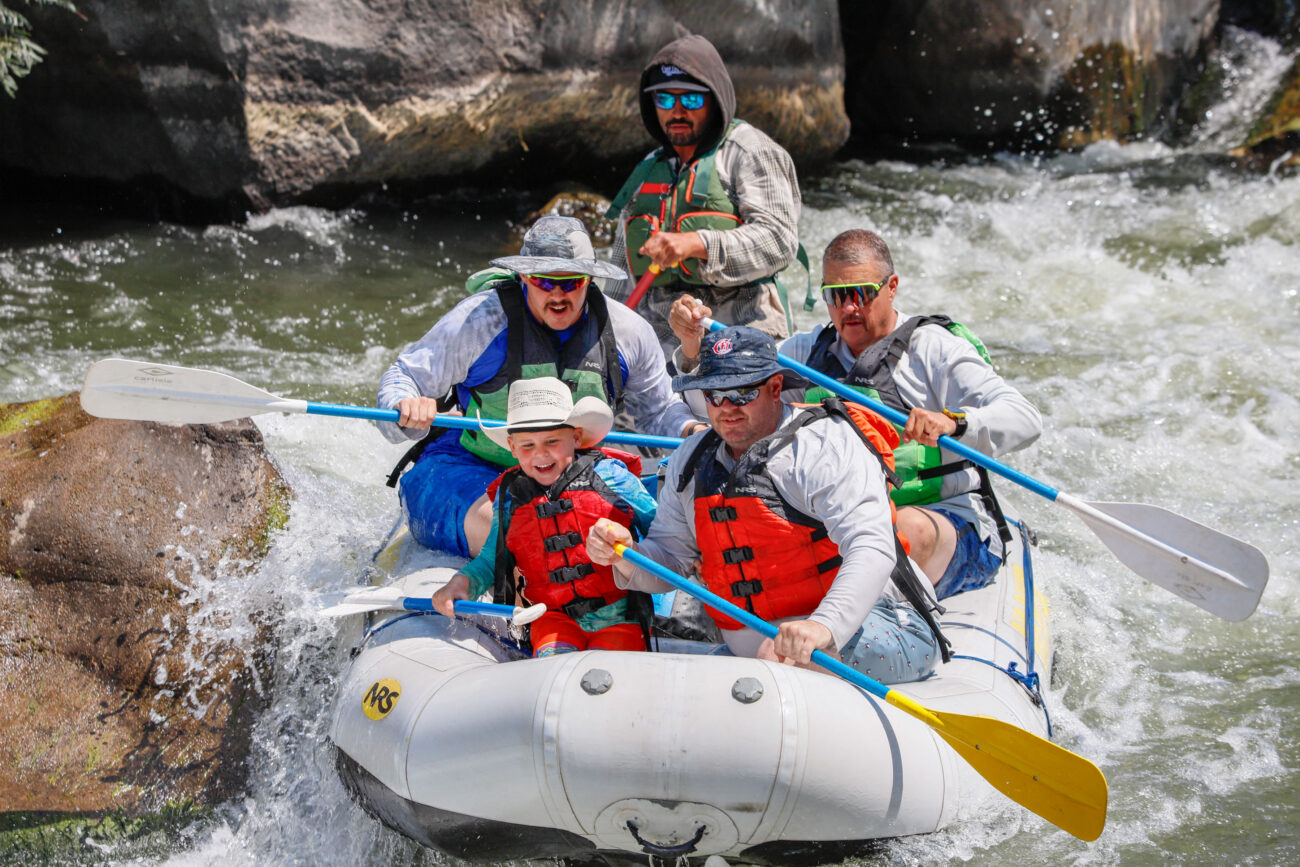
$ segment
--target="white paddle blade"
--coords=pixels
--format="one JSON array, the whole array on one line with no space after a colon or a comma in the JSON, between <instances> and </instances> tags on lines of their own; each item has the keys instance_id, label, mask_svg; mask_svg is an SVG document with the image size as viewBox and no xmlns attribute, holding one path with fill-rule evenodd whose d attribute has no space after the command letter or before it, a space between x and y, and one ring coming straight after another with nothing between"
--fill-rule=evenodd
<instances>
[{"instance_id":1,"label":"white paddle blade","mask_svg":"<svg viewBox=\"0 0 1300 867\"><path fill-rule=\"evenodd\" d=\"M389 609L402 610L406 596L401 587L376 587L348 594L341 602L321 610L320 615L327 617L340 617Z\"/></svg>"},{"instance_id":2,"label":"white paddle blade","mask_svg":"<svg viewBox=\"0 0 1300 867\"><path fill-rule=\"evenodd\" d=\"M362 614L390 609L401 610L400 600L397 605L359 603L353 604L343 602L320 610L322 616L331 618L348 616L356 614Z\"/></svg>"},{"instance_id":3,"label":"white paddle blade","mask_svg":"<svg viewBox=\"0 0 1300 867\"><path fill-rule=\"evenodd\" d=\"M198 424L223 422L267 412L307 412L307 401L283 399L226 374L213 371L149 362L113 358L102 360L92 365L87 374L80 397L82 406L87 413L101 418L124 419L180 424Z\"/></svg>"},{"instance_id":4,"label":"white paddle blade","mask_svg":"<svg viewBox=\"0 0 1300 867\"><path fill-rule=\"evenodd\" d=\"M1062 495L1057 499L1078 514L1118 559L1139 575L1218 616L1231 621L1244 620L1256 609L1268 580L1269 566L1263 553L1256 547L1165 509L1145 504L1081 501Z\"/></svg>"}]
</instances>

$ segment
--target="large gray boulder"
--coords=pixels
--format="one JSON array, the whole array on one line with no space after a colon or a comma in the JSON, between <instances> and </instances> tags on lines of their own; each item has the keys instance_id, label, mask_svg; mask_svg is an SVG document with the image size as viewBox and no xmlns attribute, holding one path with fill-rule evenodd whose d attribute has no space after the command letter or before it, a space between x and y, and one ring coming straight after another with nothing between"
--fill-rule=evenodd
<instances>
[{"instance_id":1,"label":"large gray boulder","mask_svg":"<svg viewBox=\"0 0 1300 867\"><path fill-rule=\"evenodd\" d=\"M81 16L39 6L31 11L37 37L50 55L21 85L17 100L0 100L0 163L40 174L122 180L155 177L200 198L282 204L338 188L457 177L495 167L531 166L543 177L566 171L586 177L597 163L617 163L619 176L654 144L640 124L634 89L644 62L681 27L712 37L736 79L739 113L784 144L801 164L826 159L848 139L848 121L843 109L843 56L835 0L736 0L703 4L647 3L619 0L542 4L521 0L366 2L359 0L77 0Z\"/></svg>"},{"instance_id":2,"label":"large gray boulder","mask_svg":"<svg viewBox=\"0 0 1300 867\"><path fill-rule=\"evenodd\" d=\"M0 707L0 813L61 816L111 811L132 817L182 805L213 806L237 793L245 780L251 721L265 698L255 687L271 654L260 625L249 618L247 584L273 530L286 520L287 491L265 453L260 435L249 421L209 426L170 426L90 418L74 396L0 407L0 667L6 672L8 699Z\"/></svg>"}]
</instances>

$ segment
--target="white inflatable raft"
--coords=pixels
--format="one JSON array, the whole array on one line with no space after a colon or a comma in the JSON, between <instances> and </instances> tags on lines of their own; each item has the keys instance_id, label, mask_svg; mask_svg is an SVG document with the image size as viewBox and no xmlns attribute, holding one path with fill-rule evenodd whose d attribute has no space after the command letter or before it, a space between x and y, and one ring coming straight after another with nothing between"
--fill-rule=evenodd
<instances>
[{"instance_id":1,"label":"white inflatable raft","mask_svg":"<svg viewBox=\"0 0 1300 867\"><path fill-rule=\"evenodd\" d=\"M716 644L663 638L656 653L582 652L536 660L519 657L501 620L384 611L364 618L337 699L332 733L341 777L369 812L399 833L459 858L480 861L557 857L617 861L722 856L729 861L767 863L842 859L867 840L930 832L1000 796L927 725L833 676L720 653ZM1036 683L1051 678L1046 599L1034 587L1027 549L1017 537L996 583L946 600L941 623L953 646L953 659L929 680L895 687L935 711L992 716L1046 737L1050 726ZM375 561L407 595L425 598L454 573L401 535Z\"/></svg>"}]
</instances>

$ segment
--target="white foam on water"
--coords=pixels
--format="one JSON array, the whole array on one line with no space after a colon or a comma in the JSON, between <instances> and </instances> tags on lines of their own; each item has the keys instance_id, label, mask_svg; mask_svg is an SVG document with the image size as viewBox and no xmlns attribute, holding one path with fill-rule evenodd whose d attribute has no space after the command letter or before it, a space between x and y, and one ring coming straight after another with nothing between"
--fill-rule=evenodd
<instances>
[{"instance_id":1,"label":"white foam on water","mask_svg":"<svg viewBox=\"0 0 1300 867\"><path fill-rule=\"evenodd\" d=\"M1296 845L1228 834L1224 829L1257 829L1263 812L1294 840L1297 745L1300 540L1300 176L1240 174L1159 145L1099 144L1072 155L943 166L851 163L809 189L800 231L819 277L821 252L834 234L853 225L876 229L890 242L901 279L899 306L907 312L949 312L988 342L996 364L1044 413L1041 441L1006 461L1032 477L1084 499L1151 502L1262 548L1273 575L1256 614L1229 624L1127 571L1074 515L1004 480L998 490L1040 534L1034 577L1051 602L1056 674L1047 691L1057 742L1102 766L1112 785L1109 824L1101 840L1084 845L1002 798L939 834L883 844L867 863L1213 863L1229 851L1245 860L1296 860ZM305 287L292 284L268 301L248 275L263 260L316 248L327 271L361 228L355 216L285 208L240 227L193 232L167 229L0 254L1 340L23 351L0 357L0 393L5 401L37 399L77 388L90 361L112 354L222 369L286 397L370 405L380 376L402 345L431 324L432 309L459 289L436 283L356 314L362 337L303 336L319 319L296 306ZM290 522L248 580L210 586L183 569L176 578L204 606L194 624L207 634L254 646L249 614L268 611L278 650L260 687L271 703L255 724L250 788L163 860L176 865L448 863L379 825L349 799L333 768L328 727L346 649L339 622L316 614L352 587L396 515L396 496L382 481L406 446L387 443L370 422L304 415L267 415L256 421L294 493ZM61 321L76 283L106 305L106 315L50 350L52 340L81 323ZM176 264L196 255L232 270L215 290ZM183 308L158 308L156 299L178 285L195 294ZM344 322L346 299L321 302L325 321ZM158 256L162 273L133 278L128 266ZM159 861L109 847L105 858L140 864ZM795 315L802 328L824 320L820 306ZM206 705L202 690L189 698L196 711Z\"/></svg>"}]
</instances>

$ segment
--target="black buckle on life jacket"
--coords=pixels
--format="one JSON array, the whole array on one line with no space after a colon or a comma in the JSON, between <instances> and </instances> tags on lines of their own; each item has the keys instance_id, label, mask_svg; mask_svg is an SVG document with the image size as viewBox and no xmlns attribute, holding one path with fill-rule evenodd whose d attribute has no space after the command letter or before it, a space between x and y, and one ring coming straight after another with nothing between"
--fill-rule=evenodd
<instances>
[{"instance_id":1,"label":"black buckle on life jacket","mask_svg":"<svg viewBox=\"0 0 1300 867\"><path fill-rule=\"evenodd\" d=\"M537 505L536 509L536 513L539 518L552 518L556 516L573 510L573 502L571 499L564 498L554 501L545 501Z\"/></svg>"},{"instance_id":2,"label":"black buckle on life jacket","mask_svg":"<svg viewBox=\"0 0 1300 867\"><path fill-rule=\"evenodd\" d=\"M752 548L748 546L725 549L722 551L724 563L731 565L746 562L754 558L754 553Z\"/></svg>"},{"instance_id":3,"label":"black buckle on life jacket","mask_svg":"<svg viewBox=\"0 0 1300 867\"><path fill-rule=\"evenodd\" d=\"M762 592L762 582L756 579L750 580L733 582L730 587L733 596L740 598L747 597Z\"/></svg>"},{"instance_id":4,"label":"black buckle on life jacket","mask_svg":"<svg viewBox=\"0 0 1300 867\"><path fill-rule=\"evenodd\" d=\"M607 603L603 597L578 597L562 606L563 612L568 616L575 619L603 608Z\"/></svg>"},{"instance_id":5,"label":"black buckle on life jacket","mask_svg":"<svg viewBox=\"0 0 1300 867\"><path fill-rule=\"evenodd\" d=\"M719 523L737 520L737 510L731 506L721 506L709 508L709 515L711 520L716 523Z\"/></svg>"},{"instance_id":6,"label":"black buckle on life jacket","mask_svg":"<svg viewBox=\"0 0 1300 867\"><path fill-rule=\"evenodd\" d=\"M545 537L544 542L545 551L549 553L554 553L575 547L583 542L582 536L577 531Z\"/></svg>"},{"instance_id":7,"label":"black buckle on life jacket","mask_svg":"<svg viewBox=\"0 0 1300 867\"><path fill-rule=\"evenodd\" d=\"M590 563L582 563L578 565L559 567L551 571L548 576L553 583L569 583L594 573L594 566Z\"/></svg>"}]
</instances>

